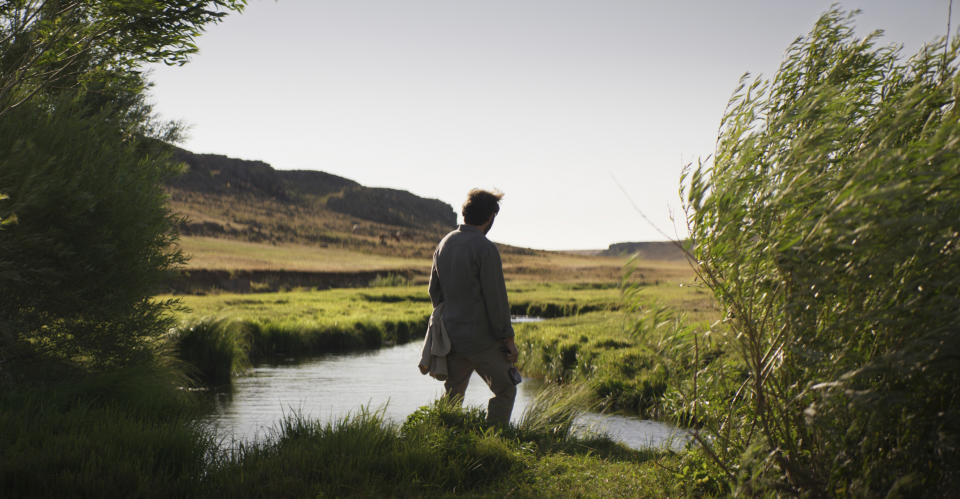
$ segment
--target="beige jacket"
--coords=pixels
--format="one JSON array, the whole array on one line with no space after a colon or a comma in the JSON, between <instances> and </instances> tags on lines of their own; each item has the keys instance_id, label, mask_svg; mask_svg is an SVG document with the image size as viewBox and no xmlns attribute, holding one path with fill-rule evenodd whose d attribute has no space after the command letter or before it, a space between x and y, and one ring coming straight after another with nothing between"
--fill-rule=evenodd
<instances>
[{"instance_id":1,"label":"beige jacket","mask_svg":"<svg viewBox=\"0 0 960 499\"><path fill-rule=\"evenodd\" d=\"M466 354L482 352L499 344L505 339L514 337L510 311L500 255L496 245L487 239L480 228L469 225L460 225L457 229L447 234L439 244L434 254L429 285L429 293L434 306L445 302L443 320L453 351Z\"/></svg>"},{"instance_id":2,"label":"beige jacket","mask_svg":"<svg viewBox=\"0 0 960 499\"><path fill-rule=\"evenodd\" d=\"M446 381L448 374L446 356L451 352L451 343L442 319L443 315L444 303L440 302L434 309L429 320L428 326L421 354L421 359L418 366L422 374L428 374L441 381Z\"/></svg>"}]
</instances>

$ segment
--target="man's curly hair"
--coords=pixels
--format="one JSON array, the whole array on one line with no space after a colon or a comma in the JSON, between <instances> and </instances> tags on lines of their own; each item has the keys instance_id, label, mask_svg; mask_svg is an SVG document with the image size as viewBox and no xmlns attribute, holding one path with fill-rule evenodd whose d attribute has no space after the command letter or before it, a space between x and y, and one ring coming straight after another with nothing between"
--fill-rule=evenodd
<instances>
[{"instance_id":1,"label":"man's curly hair","mask_svg":"<svg viewBox=\"0 0 960 499\"><path fill-rule=\"evenodd\" d=\"M503 193L496 191L490 191L474 188L468 193L468 197L462 207L462 214L465 223L471 225L481 225L487 222L492 215L499 212L499 202L503 197Z\"/></svg>"}]
</instances>

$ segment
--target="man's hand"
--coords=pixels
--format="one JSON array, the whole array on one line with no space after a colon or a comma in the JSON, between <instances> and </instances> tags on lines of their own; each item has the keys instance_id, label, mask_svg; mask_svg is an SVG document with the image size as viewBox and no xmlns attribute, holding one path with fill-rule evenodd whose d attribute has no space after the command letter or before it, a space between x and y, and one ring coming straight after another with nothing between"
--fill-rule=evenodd
<instances>
[{"instance_id":1,"label":"man's hand","mask_svg":"<svg viewBox=\"0 0 960 499\"><path fill-rule=\"evenodd\" d=\"M513 337L502 340L505 350L507 360L512 364L516 362L518 358L518 350L516 346Z\"/></svg>"}]
</instances>

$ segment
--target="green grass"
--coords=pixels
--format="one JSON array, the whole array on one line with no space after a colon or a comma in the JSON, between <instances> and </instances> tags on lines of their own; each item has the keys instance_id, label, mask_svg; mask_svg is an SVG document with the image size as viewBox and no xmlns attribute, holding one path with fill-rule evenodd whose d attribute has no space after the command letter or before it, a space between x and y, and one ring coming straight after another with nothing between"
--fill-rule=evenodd
<instances>
[{"instance_id":1,"label":"green grass","mask_svg":"<svg viewBox=\"0 0 960 499\"><path fill-rule=\"evenodd\" d=\"M666 284L654 286L637 287L632 295L622 298L618 306L584 314L516 326L520 366L525 375L543 378L552 383L584 383L605 408L660 419L665 419L687 423L684 412L667 399L692 379L696 356L701 364L725 358L712 341L702 340L695 352L694 335L710 329L717 316L711 300L698 288ZM681 306L689 310L691 304L697 304L688 315Z\"/></svg>"},{"instance_id":2,"label":"green grass","mask_svg":"<svg viewBox=\"0 0 960 499\"><path fill-rule=\"evenodd\" d=\"M342 326L365 322L418 320L429 315L432 308L425 290L421 288L383 287L382 288L336 289L317 291L298 291L250 294L235 294L229 293L198 296L180 296L181 302L186 308L177 315L183 321L195 320L207 317L218 317L286 326L292 328L313 329Z\"/></svg>"},{"instance_id":3,"label":"green grass","mask_svg":"<svg viewBox=\"0 0 960 499\"><path fill-rule=\"evenodd\" d=\"M210 317L220 317L265 323L297 325L305 328L340 325L381 320L407 320L428 316L432 308L425 286L393 286L389 286L315 291L307 290L268 293L240 294L225 293L219 294L177 296L186 310L179 311L179 319L186 321ZM615 284L554 284L520 283L507 286L513 313L553 317L572 315L588 311L620 308L622 294ZM175 298L171 294L157 298ZM667 284L655 288L668 289Z\"/></svg>"},{"instance_id":4,"label":"green grass","mask_svg":"<svg viewBox=\"0 0 960 499\"><path fill-rule=\"evenodd\" d=\"M474 496L657 497L678 487L675 479L662 465L672 466L680 458L657 451L633 451L602 437L579 437L534 424L518 427L497 428L486 425L483 410L454 407L441 401L419 409L401 425L385 422L378 412L364 410L336 422L323 424L292 415L282 422L273 438L222 450L213 438L191 422L199 407L192 393L175 388L182 379L172 370L154 367L76 376L72 380L40 385L3 386L0 402L0 497L369 497Z\"/></svg>"},{"instance_id":5,"label":"green grass","mask_svg":"<svg viewBox=\"0 0 960 499\"><path fill-rule=\"evenodd\" d=\"M228 384L231 375L242 371L245 366L273 356L297 357L362 349L373 349L384 345L403 343L423 336L431 309L430 301L412 288L389 287L385 288L344 289L253 294L226 294L182 297L183 309L179 313L180 326L172 332L170 339L180 358L193 366L192 372L198 380L212 384Z\"/></svg>"},{"instance_id":6,"label":"green grass","mask_svg":"<svg viewBox=\"0 0 960 499\"><path fill-rule=\"evenodd\" d=\"M250 366L250 327L242 322L222 319L196 321L177 328L172 334L172 343L178 358L186 364L185 369L195 379L209 385L225 385L230 383L233 375L241 373Z\"/></svg>"},{"instance_id":7,"label":"green grass","mask_svg":"<svg viewBox=\"0 0 960 499\"><path fill-rule=\"evenodd\" d=\"M516 327L520 369L527 376L542 377L549 382L561 384L579 382L586 383L597 398L602 400L607 408L624 410L654 417L661 416L660 401L667 389L671 374L660 360L658 353L650 349L646 338L634 336L627 331L629 320L625 312L597 312L575 317L557 319L540 323L521 324Z\"/></svg>"},{"instance_id":8,"label":"green grass","mask_svg":"<svg viewBox=\"0 0 960 499\"><path fill-rule=\"evenodd\" d=\"M633 451L602 437L577 438L568 434L558 435L537 427L494 428L486 425L483 410L455 408L441 400L414 413L401 425L386 423L376 411L363 410L349 417L326 425L293 416L282 423L276 440L248 446L218 461L206 484L210 491L234 497L269 496L322 497L331 496L398 497L500 496L540 497L547 496L657 496L659 473L652 460L663 456L656 451Z\"/></svg>"},{"instance_id":9,"label":"green grass","mask_svg":"<svg viewBox=\"0 0 960 499\"><path fill-rule=\"evenodd\" d=\"M571 316L592 311L617 309L621 306L622 300L621 292L614 283L581 283L577 284L535 283L515 283L507 287L512 314L549 318Z\"/></svg>"},{"instance_id":10,"label":"green grass","mask_svg":"<svg viewBox=\"0 0 960 499\"><path fill-rule=\"evenodd\" d=\"M202 475L204 459L214 442L192 423L202 408L190 394L178 388L184 380L173 369L143 365L107 373L95 374L72 373L65 381L0 386L0 485L0 497L182 497L188 495Z\"/></svg>"}]
</instances>

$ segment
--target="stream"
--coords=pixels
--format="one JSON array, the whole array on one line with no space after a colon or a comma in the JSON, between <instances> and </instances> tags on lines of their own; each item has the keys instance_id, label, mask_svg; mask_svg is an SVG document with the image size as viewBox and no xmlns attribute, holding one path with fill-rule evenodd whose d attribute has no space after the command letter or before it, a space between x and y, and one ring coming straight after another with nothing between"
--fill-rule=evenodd
<instances>
[{"instance_id":1,"label":"stream","mask_svg":"<svg viewBox=\"0 0 960 499\"><path fill-rule=\"evenodd\" d=\"M231 392L215 394L215 408L201 423L214 430L222 442L249 441L271 437L285 414L297 412L306 417L327 422L355 413L365 406L372 410L383 409L386 419L399 423L421 406L429 404L443 394L443 383L420 373L416 365L420 358L421 340L362 353L334 354L256 366L246 375L235 378ZM586 413L575 422L578 428L604 432L614 439L636 449L669 446L677 450L682 448L687 438L685 432L665 423L621 415ZM542 385L538 380L525 378L519 387L511 420L517 422ZM465 405L485 407L491 395L485 383L475 373L472 377L465 396Z\"/></svg>"}]
</instances>

